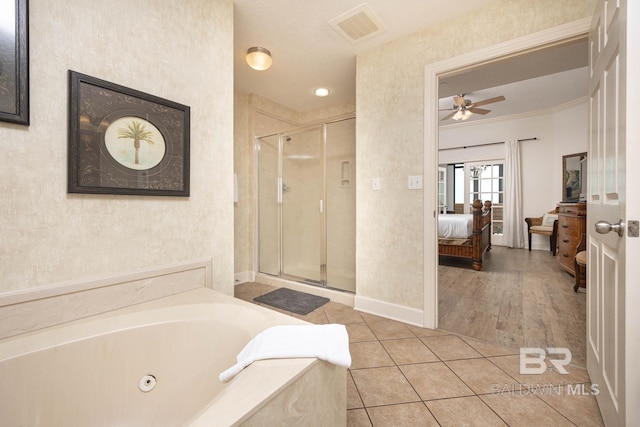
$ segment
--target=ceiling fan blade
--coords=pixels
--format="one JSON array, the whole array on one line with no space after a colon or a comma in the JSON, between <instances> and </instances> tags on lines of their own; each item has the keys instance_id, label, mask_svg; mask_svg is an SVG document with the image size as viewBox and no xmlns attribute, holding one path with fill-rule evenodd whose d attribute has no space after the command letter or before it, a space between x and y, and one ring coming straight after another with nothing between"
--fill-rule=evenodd
<instances>
[{"instance_id":1,"label":"ceiling fan blade","mask_svg":"<svg viewBox=\"0 0 640 427\"><path fill-rule=\"evenodd\" d=\"M449 108L445 109L439 109L439 111L456 111L459 109L455 108Z\"/></svg>"},{"instance_id":2,"label":"ceiling fan blade","mask_svg":"<svg viewBox=\"0 0 640 427\"><path fill-rule=\"evenodd\" d=\"M477 102L476 102L472 104L474 107L488 104L503 101L507 99L503 96L499 96L497 97L496 97Z\"/></svg>"},{"instance_id":3,"label":"ceiling fan blade","mask_svg":"<svg viewBox=\"0 0 640 427\"><path fill-rule=\"evenodd\" d=\"M473 107L472 107L468 109L468 110L473 113L484 115L490 112L491 112L491 110L481 109Z\"/></svg>"},{"instance_id":4,"label":"ceiling fan blade","mask_svg":"<svg viewBox=\"0 0 640 427\"><path fill-rule=\"evenodd\" d=\"M453 116L459 111L455 110L454 111L443 118L442 117L441 121L444 121L449 119L453 117Z\"/></svg>"},{"instance_id":5,"label":"ceiling fan blade","mask_svg":"<svg viewBox=\"0 0 640 427\"><path fill-rule=\"evenodd\" d=\"M461 96L453 96L453 98L455 105L460 106L465 106L466 104L466 100Z\"/></svg>"}]
</instances>

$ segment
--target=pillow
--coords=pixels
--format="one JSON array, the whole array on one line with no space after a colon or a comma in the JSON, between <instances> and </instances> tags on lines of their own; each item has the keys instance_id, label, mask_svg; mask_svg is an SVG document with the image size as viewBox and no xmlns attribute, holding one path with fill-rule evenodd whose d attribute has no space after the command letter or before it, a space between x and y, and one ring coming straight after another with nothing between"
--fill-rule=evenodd
<instances>
[{"instance_id":1,"label":"pillow","mask_svg":"<svg viewBox=\"0 0 640 427\"><path fill-rule=\"evenodd\" d=\"M554 214L546 213L543 216L542 222L541 226L553 226L554 222L554 221L558 219L558 214Z\"/></svg>"}]
</instances>

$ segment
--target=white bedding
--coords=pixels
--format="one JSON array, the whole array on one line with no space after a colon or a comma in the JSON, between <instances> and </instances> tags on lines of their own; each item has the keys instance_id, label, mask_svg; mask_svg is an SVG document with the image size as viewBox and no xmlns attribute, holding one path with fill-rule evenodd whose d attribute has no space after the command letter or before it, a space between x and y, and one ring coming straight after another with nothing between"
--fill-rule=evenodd
<instances>
[{"instance_id":1,"label":"white bedding","mask_svg":"<svg viewBox=\"0 0 640 427\"><path fill-rule=\"evenodd\" d=\"M473 214L446 214L438 216L438 225L439 237L442 238L456 239L458 238L465 239L471 236L473 231Z\"/></svg>"}]
</instances>

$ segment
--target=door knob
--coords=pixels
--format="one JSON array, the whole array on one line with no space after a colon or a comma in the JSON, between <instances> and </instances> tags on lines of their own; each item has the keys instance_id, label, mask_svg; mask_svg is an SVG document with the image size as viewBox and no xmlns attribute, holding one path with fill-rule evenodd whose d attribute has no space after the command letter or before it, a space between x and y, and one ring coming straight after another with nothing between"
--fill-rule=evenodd
<instances>
[{"instance_id":1,"label":"door knob","mask_svg":"<svg viewBox=\"0 0 640 427\"><path fill-rule=\"evenodd\" d=\"M624 231L624 224L621 218L616 224L612 224L606 221L601 220L595 223L596 232L602 234L606 234L612 231L616 232L622 238Z\"/></svg>"}]
</instances>

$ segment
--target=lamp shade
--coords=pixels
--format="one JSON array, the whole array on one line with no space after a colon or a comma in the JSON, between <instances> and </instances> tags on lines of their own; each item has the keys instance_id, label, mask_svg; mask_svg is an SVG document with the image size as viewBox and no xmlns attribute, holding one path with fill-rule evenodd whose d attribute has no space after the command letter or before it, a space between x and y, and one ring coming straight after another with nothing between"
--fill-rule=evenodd
<instances>
[{"instance_id":1,"label":"lamp shade","mask_svg":"<svg viewBox=\"0 0 640 427\"><path fill-rule=\"evenodd\" d=\"M246 60L247 64L252 68L260 71L268 69L272 65L272 61L271 54L267 49L260 47L252 47L247 50Z\"/></svg>"}]
</instances>

